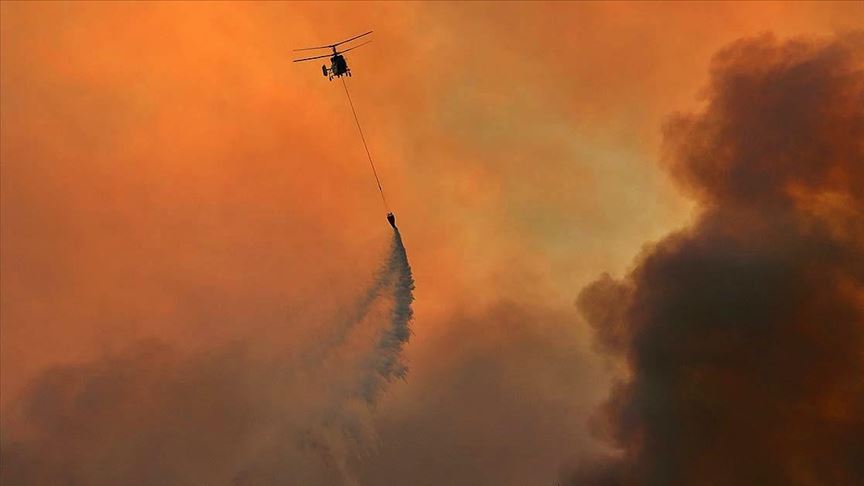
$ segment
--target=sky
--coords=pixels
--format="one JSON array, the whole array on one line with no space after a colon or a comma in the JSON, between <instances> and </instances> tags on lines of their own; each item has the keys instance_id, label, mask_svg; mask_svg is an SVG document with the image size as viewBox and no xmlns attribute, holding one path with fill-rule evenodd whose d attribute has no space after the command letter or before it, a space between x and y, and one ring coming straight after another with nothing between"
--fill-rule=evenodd
<instances>
[{"instance_id":1,"label":"sky","mask_svg":"<svg viewBox=\"0 0 864 486\"><path fill-rule=\"evenodd\" d=\"M641 298L602 298L596 279L608 272L627 296L652 274L640 259L671 233L687 228L697 234L728 215L706 220L705 210L738 202L701 178L710 167L684 162L686 150L675 144L675 120L724 99L724 74L741 66L714 56L740 39L813 42L864 28L862 3L445 3L5 3L0 4L0 406L5 444L26 444L7 464L25 464L15 457L52 457L56 477L17 479L23 484L49 484L72 469L44 440L55 423L59 444L81 449L74 475L87 485L140 475L148 452L166 444L160 479L170 484L259 484L295 472L311 484L556 484L587 458L618 446L636 455L627 434L615 445L598 437L599 412L624 373L639 383L638 350L617 343L624 361L611 357L594 301L627 307ZM354 75L347 81L389 204L396 215L415 281L412 334L401 355L410 370L405 380L392 380L373 404L358 405L349 384L357 349L327 355L323 340L373 278L390 244L390 229L340 81L322 79L318 63L291 63L294 48L325 44L373 29L372 43L346 55ZM100 387L102 409L81 398L93 383L116 382L132 388ZM115 430L119 453L67 422L85 430ZM201 438L189 443L173 439L171 422L195 415L182 431ZM141 405L129 398L161 393L166 382L178 397ZM311 446L287 446L312 423ZM284 387L276 389L266 378L269 371L285 369ZM231 404L210 420L196 417L215 403ZM103 463L131 465L100 477ZM347 442L334 425L359 431ZM111 403L133 415L113 416ZM851 182L859 173L839 171Z\"/></svg>"}]
</instances>

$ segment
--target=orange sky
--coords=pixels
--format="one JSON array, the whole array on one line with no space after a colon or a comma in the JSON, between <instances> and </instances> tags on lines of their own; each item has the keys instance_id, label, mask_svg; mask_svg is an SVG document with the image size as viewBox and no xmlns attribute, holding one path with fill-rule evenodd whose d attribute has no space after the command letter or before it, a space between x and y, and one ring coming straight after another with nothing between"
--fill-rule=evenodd
<instances>
[{"instance_id":1,"label":"orange sky","mask_svg":"<svg viewBox=\"0 0 864 486\"><path fill-rule=\"evenodd\" d=\"M548 401L566 400L557 394L579 394L574 410L587 411L605 394L604 366L590 355L590 339L571 304L580 287L604 271L623 272L643 244L685 223L692 204L675 190L658 164L662 122L671 112L696 108L711 54L737 38L771 32L780 37L830 34L864 26L863 3L548 3L288 3L3 3L0 7L0 134L2 245L1 403L8 404L34 374L49 365L86 359L152 336L181 347L199 349L273 328L287 342L316 332L314 317L326 314L368 280L386 244L389 229L340 83L322 79L318 63L293 64L291 48L322 44L374 28L373 43L347 55L355 74L348 82L390 203L397 216L417 281L414 334L406 351L412 378L393 387L381 408L397 416L421 415L428 388L480 352L542 370L559 370L543 360L570 360L570 347L586 354L576 360L595 372L572 382L553 373L535 388ZM283 317L299 308L310 318L296 328L280 329ZM524 321L502 328L509 304L526 309ZM526 332L542 351L522 351L515 340ZM578 413L570 421L576 428L586 419Z\"/></svg>"}]
</instances>

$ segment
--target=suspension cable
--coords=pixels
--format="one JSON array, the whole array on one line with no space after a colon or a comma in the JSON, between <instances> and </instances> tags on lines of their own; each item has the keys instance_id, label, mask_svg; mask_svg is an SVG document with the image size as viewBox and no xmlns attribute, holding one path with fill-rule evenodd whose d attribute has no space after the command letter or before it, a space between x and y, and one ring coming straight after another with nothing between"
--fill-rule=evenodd
<instances>
[{"instance_id":1,"label":"suspension cable","mask_svg":"<svg viewBox=\"0 0 864 486\"><path fill-rule=\"evenodd\" d=\"M340 77L354 117L356 125L362 141L379 190L385 210L389 212L389 208L381 184L370 152L354 106L344 78Z\"/></svg>"}]
</instances>

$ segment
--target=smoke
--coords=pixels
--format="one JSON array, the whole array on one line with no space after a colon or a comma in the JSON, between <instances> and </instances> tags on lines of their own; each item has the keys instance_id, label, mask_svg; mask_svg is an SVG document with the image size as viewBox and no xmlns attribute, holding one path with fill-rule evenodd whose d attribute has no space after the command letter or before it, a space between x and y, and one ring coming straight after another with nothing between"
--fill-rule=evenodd
<instances>
[{"instance_id":1,"label":"smoke","mask_svg":"<svg viewBox=\"0 0 864 486\"><path fill-rule=\"evenodd\" d=\"M568 479L578 485L806 484L847 485L864 483L864 130L864 33L856 32L825 40L796 39L780 43L770 36L737 41L717 54L713 61L705 111L699 114L676 116L666 127L667 164L675 180L702 204L702 213L691 226L646 249L626 278L618 280L605 275L579 293L578 307L596 332L597 348L626 363L627 369L593 424L616 450L607 457L585 462Z\"/></svg>"},{"instance_id":2,"label":"smoke","mask_svg":"<svg viewBox=\"0 0 864 486\"><path fill-rule=\"evenodd\" d=\"M3 485L224 484L356 484L356 466L379 446L372 422L373 408L388 382L406 376L407 371L400 354L409 337L414 285L405 249L397 230L389 252L374 280L347 314L351 319L337 319L320 328L331 333L326 346L312 346L316 352L293 355L277 349L267 354L266 336L191 355L183 354L162 343L147 341L91 362L59 366L44 372L30 383L24 395L4 410L0 478Z\"/></svg>"}]
</instances>

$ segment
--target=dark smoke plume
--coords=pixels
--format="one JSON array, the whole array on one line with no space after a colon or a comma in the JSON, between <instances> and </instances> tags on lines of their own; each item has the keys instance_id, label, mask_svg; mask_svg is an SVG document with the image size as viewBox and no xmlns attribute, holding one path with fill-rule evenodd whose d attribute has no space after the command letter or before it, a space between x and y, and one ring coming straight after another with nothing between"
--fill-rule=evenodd
<instances>
[{"instance_id":1,"label":"dark smoke plume","mask_svg":"<svg viewBox=\"0 0 864 486\"><path fill-rule=\"evenodd\" d=\"M793 40L781 44L769 36L739 41L719 52L713 61L706 109L701 114L677 116L666 127L667 164L674 179L702 204L702 213L690 228L670 235L643 253L632 271L622 281L605 276L582 290L577 306L596 331L598 348L625 361L629 374L617 384L594 424L618 452L581 465L568 480L580 485L864 485L864 32L823 40Z\"/></svg>"}]
</instances>

